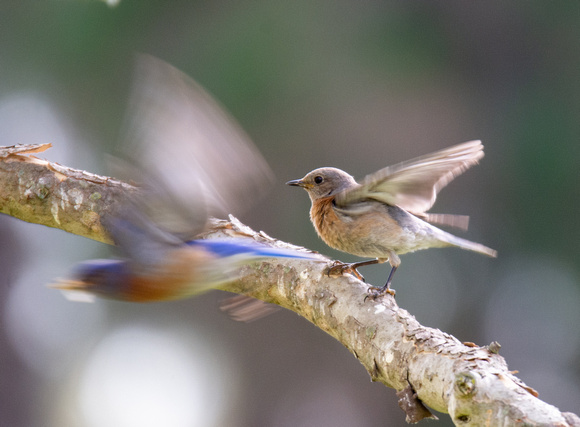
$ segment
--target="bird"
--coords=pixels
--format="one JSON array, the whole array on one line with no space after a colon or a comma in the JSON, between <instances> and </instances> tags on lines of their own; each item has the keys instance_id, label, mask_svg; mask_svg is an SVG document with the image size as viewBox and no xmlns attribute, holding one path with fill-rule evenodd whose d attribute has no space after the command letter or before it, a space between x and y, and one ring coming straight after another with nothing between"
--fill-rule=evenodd
<instances>
[{"instance_id":1,"label":"bird","mask_svg":"<svg viewBox=\"0 0 580 427\"><path fill-rule=\"evenodd\" d=\"M272 247L244 238L203 239L198 237L207 231L211 217L244 209L257 200L272 185L272 173L266 162L241 128L200 86L185 74L163 61L148 55L139 55L121 142L110 164L117 177L138 183L138 191L130 192L109 211L103 213L101 221L117 246L119 254L117 258L85 261L76 266L68 277L56 280L51 286L64 291L68 298L83 301L91 301L98 297L129 302L154 302L186 298L217 287L240 278L240 267L269 258L291 258L323 261L324 257L305 250Z\"/></svg>"},{"instance_id":2,"label":"bird","mask_svg":"<svg viewBox=\"0 0 580 427\"><path fill-rule=\"evenodd\" d=\"M96 297L128 302L146 303L184 299L218 287L240 278L240 267L270 258L288 258L305 259L321 261L322 257L310 252L270 247L266 245L240 238L197 239L186 241L175 241L175 236L167 234L165 242L160 238L162 230L158 229L155 237L137 226L133 219L127 222L121 221L115 226L108 226L116 240L121 237L132 240L129 246L129 240L117 240L124 251L132 251L129 257L122 259L98 259L85 261L78 264L69 278L59 280L50 286L64 291L70 299L85 302L94 301ZM248 316L251 321L261 316L263 308L259 305L253 304L253 308Z\"/></svg>"},{"instance_id":3,"label":"bird","mask_svg":"<svg viewBox=\"0 0 580 427\"><path fill-rule=\"evenodd\" d=\"M399 255L424 249L440 247L456 247L494 257L498 256L496 251L481 244L469 241L437 228L433 224L453 226L467 230L468 217L463 215L438 214L426 213L435 203L438 192L456 177L478 162L484 155L482 141L474 140L453 146L382 169L367 176L358 183L349 173L333 167L318 168L306 174L303 178L289 181L287 185L300 187L306 190L311 200L310 218L319 237L330 247L353 255L374 259L353 263L338 263L330 269L329 273L350 273L364 281L357 268L364 266L388 261L392 267L384 287L371 289L373 296L396 293L390 287L395 272L401 263Z\"/></svg>"}]
</instances>

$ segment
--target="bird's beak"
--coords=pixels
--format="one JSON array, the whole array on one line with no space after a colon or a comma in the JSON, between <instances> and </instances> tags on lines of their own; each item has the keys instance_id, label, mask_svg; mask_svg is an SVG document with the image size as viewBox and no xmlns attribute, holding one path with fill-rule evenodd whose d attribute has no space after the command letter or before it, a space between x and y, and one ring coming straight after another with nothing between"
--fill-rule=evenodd
<instances>
[{"instance_id":1,"label":"bird's beak","mask_svg":"<svg viewBox=\"0 0 580 427\"><path fill-rule=\"evenodd\" d=\"M298 180L293 180L286 182L286 185L292 186L296 186L305 188L306 187L306 183L300 179L296 179Z\"/></svg>"},{"instance_id":2,"label":"bird's beak","mask_svg":"<svg viewBox=\"0 0 580 427\"><path fill-rule=\"evenodd\" d=\"M58 279L55 283L48 284L48 287L61 290L63 294L67 299L72 301L90 303L94 302L96 298L94 294L87 290L87 283L77 280L62 279Z\"/></svg>"},{"instance_id":3,"label":"bird's beak","mask_svg":"<svg viewBox=\"0 0 580 427\"><path fill-rule=\"evenodd\" d=\"M48 287L65 291L69 291L84 290L87 288L87 284L84 282L79 280L65 279L59 279L54 283L48 284Z\"/></svg>"}]
</instances>

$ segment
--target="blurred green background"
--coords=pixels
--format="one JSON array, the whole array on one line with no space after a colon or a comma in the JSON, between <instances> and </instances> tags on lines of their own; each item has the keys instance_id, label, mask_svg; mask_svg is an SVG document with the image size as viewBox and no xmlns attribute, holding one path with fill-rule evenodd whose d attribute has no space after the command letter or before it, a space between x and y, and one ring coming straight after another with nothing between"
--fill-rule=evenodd
<instances>
[{"instance_id":1,"label":"blurred green background","mask_svg":"<svg viewBox=\"0 0 580 427\"><path fill-rule=\"evenodd\" d=\"M309 200L304 192L283 185L316 167L336 166L360 178L382 167L471 139L482 139L487 151L482 163L443 190L433 212L470 214L470 231L463 236L499 250L496 260L452 249L406 254L394 282L399 305L414 314L420 322L481 345L498 340L508 365L546 401L568 411L580 412L580 316L579 217L580 207L580 3L576 1L322 1L121 1L115 8L99 1L2 1L0 5L0 145L51 142L54 147L43 157L74 167L107 174L104 155L115 148L130 86L134 52L149 53L173 64L205 86L242 124L277 174L277 185L259 205L239 217L247 224L274 236L348 262L357 258L331 250L317 238L308 219ZM102 301L90 305L73 303L43 286L81 260L112 255L109 247L2 215L0 219L0 426L71 426L269 426L405 426L394 391L370 382L367 372L345 348L293 313L282 312L252 324L235 324L217 309L224 293L216 291L194 299L148 306ZM382 285L389 269L383 265L363 270L368 282ZM433 425L452 425L443 414Z\"/></svg>"}]
</instances>

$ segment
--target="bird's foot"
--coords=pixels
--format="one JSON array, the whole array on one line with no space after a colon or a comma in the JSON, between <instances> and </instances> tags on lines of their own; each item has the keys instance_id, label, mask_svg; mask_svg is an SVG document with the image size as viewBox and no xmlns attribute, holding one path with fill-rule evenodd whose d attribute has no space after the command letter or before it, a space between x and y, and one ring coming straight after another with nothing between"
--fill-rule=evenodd
<instances>
[{"instance_id":1,"label":"bird's foot","mask_svg":"<svg viewBox=\"0 0 580 427\"><path fill-rule=\"evenodd\" d=\"M327 273L329 277L337 277L342 275L345 273L349 273L355 276L359 280L366 282L364 278L357 270L356 265L358 263L345 263L338 261L334 261L333 265L329 269Z\"/></svg>"},{"instance_id":2,"label":"bird's foot","mask_svg":"<svg viewBox=\"0 0 580 427\"><path fill-rule=\"evenodd\" d=\"M394 299L396 294L396 290L392 289L388 286L378 287L370 286L367 294L364 299L365 303L368 298L375 300L379 297L383 296L387 294L392 295Z\"/></svg>"},{"instance_id":3,"label":"bird's foot","mask_svg":"<svg viewBox=\"0 0 580 427\"><path fill-rule=\"evenodd\" d=\"M398 266L393 266L386 282L384 286L379 288L375 287L370 287L367 295L364 299L370 298L374 300L380 296L384 296L385 294L389 294L395 297L396 291L390 288L390 285L395 271L397 270Z\"/></svg>"}]
</instances>

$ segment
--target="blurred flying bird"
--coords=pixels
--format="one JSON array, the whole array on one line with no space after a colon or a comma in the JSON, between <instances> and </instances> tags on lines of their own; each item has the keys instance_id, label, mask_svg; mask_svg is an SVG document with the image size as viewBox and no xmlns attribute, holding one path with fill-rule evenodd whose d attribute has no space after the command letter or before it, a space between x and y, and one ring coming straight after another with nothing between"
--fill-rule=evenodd
<instances>
[{"instance_id":1,"label":"blurred flying bird","mask_svg":"<svg viewBox=\"0 0 580 427\"><path fill-rule=\"evenodd\" d=\"M125 132L118 158L111 160L117 176L140 183L139 190L122 201L114 211L104 215L102 220L123 255L123 259L91 260L78 265L71 278L60 280L52 286L80 296L97 296L126 301L145 302L184 298L238 279L240 266L267 258L285 257L324 260L321 256L305 251L275 248L242 238L195 240L196 236L206 229L209 217L242 210L257 200L272 183L272 174L266 163L244 132L202 88L178 70L160 60L147 56L138 56L135 81L130 100Z\"/></svg>"},{"instance_id":2,"label":"blurred flying bird","mask_svg":"<svg viewBox=\"0 0 580 427\"><path fill-rule=\"evenodd\" d=\"M438 192L457 176L478 162L483 156L483 146L480 141L470 141L395 165L387 167L367 176L358 184L350 174L336 168L326 167L313 170L301 179L289 181L287 185L303 187L308 193L311 200L310 218L319 236L331 247L357 256L377 258L372 260L334 266L330 272L349 272L362 279L356 268L389 260L392 268L385 285L374 292L375 296L386 292L394 294L390 287L393 275L401 262L398 255L429 248L453 246L495 257L496 251L480 244L457 237L430 224L441 224L466 229L468 220L467 216L425 213L434 204Z\"/></svg>"}]
</instances>

